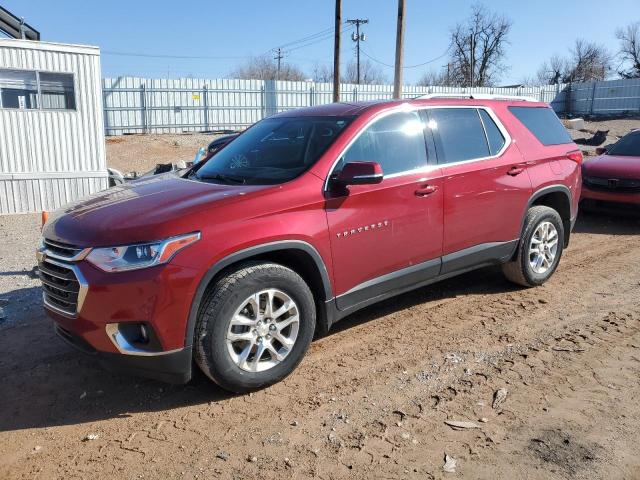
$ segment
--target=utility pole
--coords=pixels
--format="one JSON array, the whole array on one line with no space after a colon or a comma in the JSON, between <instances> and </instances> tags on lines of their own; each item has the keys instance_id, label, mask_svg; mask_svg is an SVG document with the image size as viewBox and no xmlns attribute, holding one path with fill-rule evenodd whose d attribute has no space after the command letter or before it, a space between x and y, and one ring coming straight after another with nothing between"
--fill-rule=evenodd
<instances>
[{"instance_id":1,"label":"utility pole","mask_svg":"<svg viewBox=\"0 0 640 480\"><path fill-rule=\"evenodd\" d=\"M340 54L341 32L341 0L335 0L335 18L334 41L334 55L333 78L333 102L340 102Z\"/></svg>"},{"instance_id":2,"label":"utility pole","mask_svg":"<svg viewBox=\"0 0 640 480\"><path fill-rule=\"evenodd\" d=\"M446 67L447 71L446 78L446 86L449 86L451 82L450 81L450 75L451 67L451 63L447 63Z\"/></svg>"},{"instance_id":3,"label":"utility pole","mask_svg":"<svg viewBox=\"0 0 640 480\"><path fill-rule=\"evenodd\" d=\"M347 23L356 25L356 32L352 34L352 39L356 44L356 50L357 72L357 79L356 83L360 85L360 41L365 41L366 37L364 33L360 34L360 24L366 24L370 21L367 19L348 19Z\"/></svg>"},{"instance_id":4,"label":"utility pole","mask_svg":"<svg viewBox=\"0 0 640 480\"><path fill-rule=\"evenodd\" d=\"M470 37L470 46L471 50L470 55L470 87L473 88L474 86L474 81L475 59L475 39L473 31L472 30Z\"/></svg>"},{"instance_id":5,"label":"utility pole","mask_svg":"<svg viewBox=\"0 0 640 480\"><path fill-rule=\"evenodd\" d=\"M284 55L283 56L282 49L278 47L275 58L273 59L277 60L277 69L276 80L279 80L280 76L281 65L281 61Z\"/></svg>"},{"instance_id":6,"label":"utility pole","mask_svg":"<svg viewBox=\"0 0 640 480\"><path fill-rule=\"evenodd\" d=\"M395 62L394 83L394 98L399 99L401 98L403 77L403 48L404 40L405 18L404 12L405 8L405 0L398 0L398 8L396 42Z\"/></svg>"}]
</instances>

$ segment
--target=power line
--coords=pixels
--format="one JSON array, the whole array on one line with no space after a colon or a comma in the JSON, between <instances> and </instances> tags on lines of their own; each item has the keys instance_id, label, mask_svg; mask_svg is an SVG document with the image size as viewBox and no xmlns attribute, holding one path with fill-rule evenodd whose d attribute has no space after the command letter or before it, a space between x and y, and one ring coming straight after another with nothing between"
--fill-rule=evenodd
<instances>
[{"instance_id":1,"label":"power line","mask_svg":"<svg viewBox=\"0 0 640 480\"><path fill-rule=\"evenodd\" d=\"M279 48L283 48L291 45L310 40L316 37L324 35L328 33L333 34L334 28L335 27L331 27L329 28L302 38L279 45Z\"/></svg>"},{"instance_id":2,"label":"power line","mask_svg":"<svg viewBox=\"0 0 640 480\"><path fill-rule=\"evenodd\" d=\"M444 53L439 56L435 58L419 64L411 65L404 66L405 69L411 68L415 68L429 64L437 61L445 56L450 52L448 48ZM362 53L371 60L377 63L390 68L395 68L395 66L381 61L368 54L365 49L362 49Z\"/></svg>"},{"instance_id":3,"label":"power line","mask_svg":"<svg viewBox=\"0 0 640 480\"><path fill-rule=\"evenodd\" d=\"M324 36L313 41L297 46L296 47L287 49L288 52L294 51L312 45L334 38L334 33L333 31ZM353 26L349 26L342 31L342 33L345 33L350 31L354 28Z\"/></svg>"},{"instance_id":4,"label":"power line","mask_svg":"<svg viewBox=\"0 0 640 480\"><path fill-rule=\"evenodd\" d=\"M205 59L239 59L252 58L249 56L198 56L178 55L156 54L134 52L130 52L112 51L104 50L100 52L105 55L124 56L136 57L157 58L180 59L192 59L196 60Z\"/></svg>"}]
</instances>

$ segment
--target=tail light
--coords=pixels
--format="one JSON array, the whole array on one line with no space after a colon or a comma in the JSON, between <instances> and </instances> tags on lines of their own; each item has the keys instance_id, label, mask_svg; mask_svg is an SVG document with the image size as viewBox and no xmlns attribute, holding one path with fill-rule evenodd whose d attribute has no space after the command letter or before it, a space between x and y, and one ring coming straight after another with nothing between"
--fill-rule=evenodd
<instances>
[{"instance_id":1,"label":"tail light","mask_svg":"<svg viewBox=\"0 0 640 480\"><path fill-rule=\"evenodd\" d=\"M583 155L581 151L579 150L574 150L576 151L571 151L566 154L567 158L581 165L583 161Z\"/></svg>"}]
</instances>

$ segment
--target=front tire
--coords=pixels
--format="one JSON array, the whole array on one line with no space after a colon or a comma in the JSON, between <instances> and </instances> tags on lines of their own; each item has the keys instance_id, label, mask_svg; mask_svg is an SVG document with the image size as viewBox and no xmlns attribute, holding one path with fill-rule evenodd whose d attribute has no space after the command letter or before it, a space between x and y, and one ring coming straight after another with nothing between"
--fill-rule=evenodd
<instances>
[{"instance_id":1,"label":"front tire","mask_svg":"<svg viewBox=\"0 0 640 480\"><path fill-rule=\"evenodd\" d=\"M503 265L503 272L507 279L517 284L527 287L539 286L546 282L554 273L559 263L564 248L564 226L561 218L557 211L547 206L534 206L529 209L525 218L523 234L520 240L516 254L513 260Z\"/></svg>"},{"instance_id":2,"label":"front tire","mask_svg":"<svg viewBox=\"0 0 640 480\"><path fill-rule=\"evenodd\" d=\"M253 263L243 264L236 270L219 279L210 289L201 306L195 333L195 361L206 375L223 388L230 391L240 393L262 388L282 380L295 369L302 359L311 342L315 330L316 314L313 296L307 284L296 272L278 263Z\"/></svg>"}]
</instances>

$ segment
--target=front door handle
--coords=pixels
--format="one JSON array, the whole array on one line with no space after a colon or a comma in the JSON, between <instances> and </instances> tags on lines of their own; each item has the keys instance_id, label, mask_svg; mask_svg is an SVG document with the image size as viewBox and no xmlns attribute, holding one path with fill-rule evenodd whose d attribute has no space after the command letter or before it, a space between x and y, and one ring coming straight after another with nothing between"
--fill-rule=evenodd
<instances>
[{"instance_id":1,"label":"front door handle","mask_svg":"<svg viewBox=\"0 0 640 480\"><path fill-rule=\"evenodd\" d=\"M520 174L524 171L524 166L520 165L515 165L517 166L514 166L506 173L511 176L516 176Z\"/></svg>"},{"instance_id":2,"label":"front door handle","mask_svg":"<svg viewBox=\"0 0 640 480\"><path fill-rule=\"evenodd\" d=\"M437 191L437 186L431 185L425 185L415 191L415 195L421 197L427 196Z\"/></svg>"}]
</instances>

